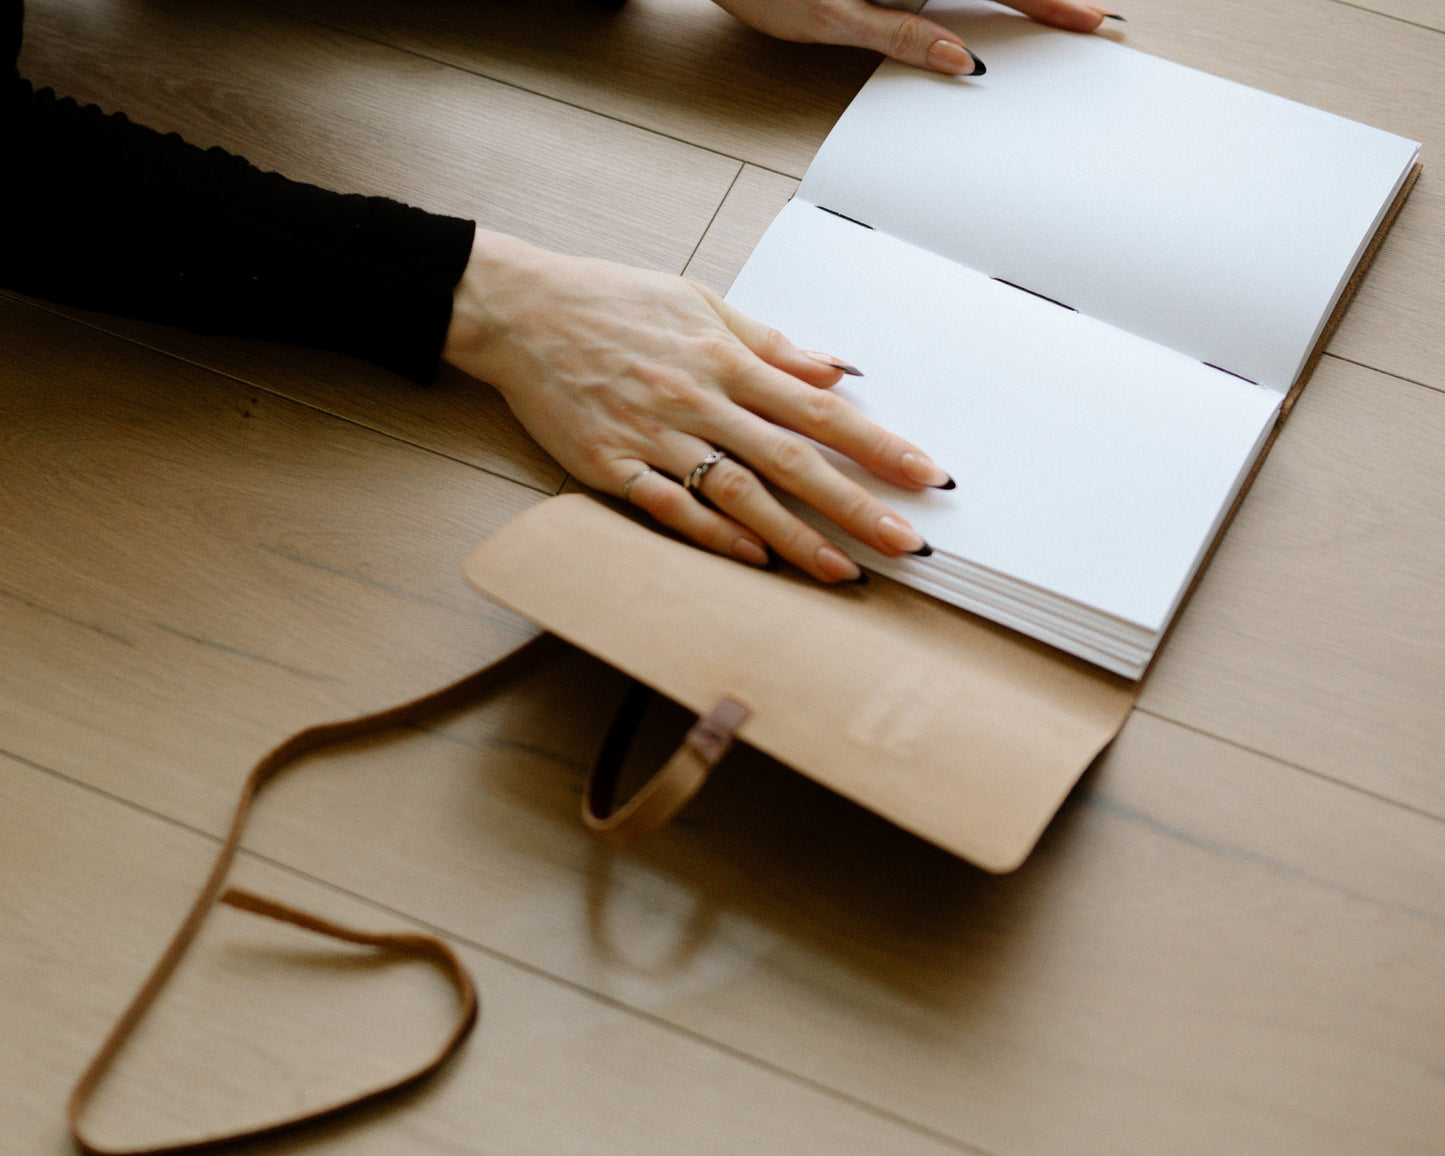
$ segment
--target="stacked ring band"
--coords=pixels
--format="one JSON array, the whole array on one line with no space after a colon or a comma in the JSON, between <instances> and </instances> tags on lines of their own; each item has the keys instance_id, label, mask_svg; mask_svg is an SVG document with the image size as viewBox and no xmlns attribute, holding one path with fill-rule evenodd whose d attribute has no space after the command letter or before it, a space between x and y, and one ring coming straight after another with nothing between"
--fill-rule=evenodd
<instances>
[{"instance_id":1,"label":"stacked ring band","mask_svg":"<svg viewBox=\"0 0 1445 1156\"><path fill-rule=\"evenodd\" d=\"M630 490L634 483L647 474L652 472L651 467L644 466L644 467L629 477L624 483L621 492L621 497L624 502L630 501L629 496Z\"/></svg>"},{"instance_id":2,"label":"stacked ring band","mask_svg":"<svg viewBox=\"0 0 1445 1156\"><path fill-rule=\"evenodd\" d=\"M700 488L706 475L711 468L728 456L724 450L714 450L705 457L689 472L684 480L684 488L691 493L701 496Z\"/></svg>"}]
</instances>

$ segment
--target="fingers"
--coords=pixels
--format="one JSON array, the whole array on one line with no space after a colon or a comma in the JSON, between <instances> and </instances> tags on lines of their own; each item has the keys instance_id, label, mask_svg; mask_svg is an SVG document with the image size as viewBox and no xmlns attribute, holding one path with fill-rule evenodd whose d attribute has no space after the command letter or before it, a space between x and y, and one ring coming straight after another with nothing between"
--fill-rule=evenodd
<instances>
[{"instance_id":1,"label":"fingers","mask_svg":"<svg viewBox=\"0 0 1445 1156\"><path fill-rule=\"evenodd\" d=\"M690 438L667 456L674 460L661 470L636 468L623 484L629 501L658 522L710 550L762 567L772 561L768 550L824 583L861 581L862 569L842 550L782 506L751 468L721 452L715 455L706 442ZM824 503L834 509L864 541L890 555L923 548L923 539L880 502L838 475L840 495ZM711 458L699 481L687 482L690 473ZM827 488L814 479L802 483L800 488L813 491ZM816 451L791 437L796 446L817 457ZM819 458L816 465L837 475ZM844 505L852 508L843 516Z\"/></svg>"},{"instance_id":2,"label":"fingers","mask_svg":"<svg viewBox=\"0 0 1445 1156\"><path fill-rule=\"evenodd\" d=\"M928 551L925 541L919 533L880 499L839 471L812 444L758 419L751 419L752 429L741 428L731 437L746 448L734 455L740 460L717 464L704 479L702 493L721 510L754 528L791 562L794 557L782 535L796 531L793 518L780 507L760 478L800 500L861 542L887 557Z\"/></svg>"},{"instance_id":3,"label":"fingers","mask_svg":"<svg viewBox=\"0 0 1445 1156\"><path fill-rule=\"evenodd\" d=\"M748 410L776 426L799 433L844 455L879 477L905 489L952 488L952 478L917 446L870 421L840 396L787 384L762 384L753 379L738 385L734 398ZM739 434L730 432L721 435L738 445Z\"/></svg>"},{"instance_id":4,"label":"fingers","mask_svg":"<svg viewBox=\"0 0 1445 1156\"><path fill-rule=\"evenodd\" d=\"M953 487L950 477L913 444L882 429L825 388L843 376L843 362L832 355L811 353L734 308L703 287L694 286L736 341L708 342L719 400L674 423L671 432L652 439L646 462L676 478L684 478L718 446L734 456L709 468L700 493L714 510L690 508L698 499L665 477L644 476L632 483L631 500L666 525L712 549L742 557L735 535L748 529L785 559L825 582L849 580L860 574L855 564L818 532L785 509L762 482L761 477L811 507L862 542L887 556L927 550L923 538L887 505L838 471L814 446L796 436L793 430L843 453L874 474L903 488ZM619 473L616 484L620 488L628 475Z\"/></svg>"},{"instance_id":5,"label":"fingers","mask_svg":"<svg viewBox=\"0 0 1445 1156\"><path fill-rule=\"evenodd\" d=\"M851 9L851 17L841 19L836 42L874 50L903 63L949 75L981 75L986 71L983 63L969 51L960 37L942 26L919 16L876 7L870 4Z\"/></svg>"},{"instance_id":6,"label":"fingers","mask_svg":"<svg viewBox=\"0 0 1445 1156\"><path fill-rule=\"evenodd\" d=\"M627 491L625 498L663 525L705 548L755 566L767 566L771 560L764 542L752 532L701 504L680 485L662 474L639 464L623 484Z\"/></svg>"},{"instance_id":7,"label":"fingers","mask_svg":"<svg viewBox=\"0 0 1445 1156\"><path fill-rule=\"evenodd\" d=\"M948 75L983 76L985 67L957 34L918 15L881 7L869 0L715 0L722 7L756 29L790 40L846 45L874 50L901 62ZM1080 32L1093 32L1104 18L1123 19L1107 7L1091 0L1004 0L1016 9L1041 23Z\"/></svg>"},{"instance_id":8,"label":"fingers","mask_svg":"<svg viewBox=\"0 0 1445 1156\"><path fill-rule=\"evenodd\" d=\"M833 467L814 446L751 415L735 427L731 443L748 447L732 456L713 449L710 441L680 436L658 451L661 472L636 468L622 485L630 501L670 528L715 551L760 565L756 542L764 543L785 560L824 582L856 580L860 572L856 564L824 536L783 506L762 479L793 495L871 548L887 556L930 553L924 539L886 504ZM684 479L681 485L667 476Z\"/></svg>"},{"instance_id":9,"label":"fingers","mask_svg":"<svg viewBox=\"0 0 1445 1156\"><path fill-rule=\"evenodd\" d=\"M696 494L657 470L636 470L629 480L627 499L661 524L705 548L761 568L772 563L767 542L779 556L820 581L831 584L864 580L861 568L828 539L786 511L744 466L725 458L709 470ZM759 534L745 528L743 521L758 527ZM713 503L727 512L720 512L707 503Z\"/></svg>"},{"instance_id":10,"label":"fingers","mask_svg":"<svg viewBox=\"0 0 1445 1156\"><path fill-rule=\"evenodd\" d=\"M1123 19L1109 7L1077 0L1006 0L1016 10L1043 24L1079 32L1093 32L1105 18Z\"/></svg>"},{"instance_id":11,"label":"fingers","mask_svg":"<svg viewBox=\"0 0 1445 1156\"><path fill-rule=\"evenodd\" d=\"M709 300L727 325L749 349L769 365L784 371L781 375L759 372L755 364L743 363L729 381L733 400L754 414L840 452L879 477L905 488L952 488L952 478L918 447L874 424L841 398L800 387L798 381L823 384L817 377L819 356L851 375L863 376L857 369L833 357L804 352L781 335L709 293ZM739 441L735 430L717 428L706 434L740 451L750 443ZM842 374L836 372L826 384L834 384Z\"/></svg>"},{"instance_id":12,"label":"fingers","mask_svg":"<svg viewBox=\"0 0 1445 1156\"><path fill-rule=\"evenodd\" d=\"M820 351L806 351L809 357L837 371L842 375L863 377L862 371L834 355L824 353Z\"/></svg>"},{"instance_id":13,"label":"fingers","mask_svg":"<svg viewBox=\"0 0 1445 1156\"><path fill-rule=\"evenodd\" d=\"M657 472L649 472L632 485L630 500L659 522L703 546L758 566L771 560L760 542L765 542L780 557L824 583L855 582L863 578L860 567L828 539L784 509L749 468L725 456L709 468L695 492ZM699 442L697 462L703 462L710 452ZM683 477L695 464L677 467ZM908 540L923 541L910 531L905 531Z\"/></svg>"},{"instance_id":14,"label":"fingers","mask_svg":"<svg viewBox=\"0 0 1445 1156\"><path fill-rule=\"evenodd\" d=\"M819 385L817 354L805 353L777 333L723 302L715 299L713 304L729 328L766 363L784 371L781 375L757 371L761 368L743 364L730 381L733 400L750 412L838 451L876 475L904 488L952 488L952 479L919 448L868 420L840 397L799 386L799 380ZM748 442L739 442L737 430L717 428L706 433L741 451ZM834 384L843 373L861 374L849 365L825 384ZM795 361L803 366L803 370L789 370ZM834 357L831 366L844 364Z\"/></svg>"},{"instance_id":15,"label":"fingers","mask_svg":"<svg viewBox=\"0 0 1445 1156\"><path fill-rule=\"evenodd\" d=\"M875 50L903 63L948 75L981 76L986 70L983 61L973 54L957 34L920 16L868 5L850 6L844 14L835 15L835 26L826 38L832 42ZM1093 32L1105 18L1123 19L1109 7L1084 0L1005 0L1016 10L1043 24L1078 32Z\"/></svg>"},{"instance_id":16,"label":"fingers","mask_svg":"<svg viewBox=\"0 0 1445 1156\"><path fill-rule=\"evenodd\" d=\"M861 376L860 371L842 359L827 353L802 350L778 331L762 324L728 304L709 289L697 287L730 331L739 338L748 349L767 364L812 386L825 388L833 386L846 375Z\"/></svg>"}]
</instances>

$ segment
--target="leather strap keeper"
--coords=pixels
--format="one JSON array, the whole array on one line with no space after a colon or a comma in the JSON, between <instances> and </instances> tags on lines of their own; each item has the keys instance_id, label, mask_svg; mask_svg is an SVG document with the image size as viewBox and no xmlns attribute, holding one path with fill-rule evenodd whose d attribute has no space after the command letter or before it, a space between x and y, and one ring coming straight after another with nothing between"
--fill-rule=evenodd
<instances>
[{"instance_id":1,"label":"leather strap keeper","mask_svg":"<svg viewBox=\"0 0 1445 1156\"><path fill-rule=\"evenodd\" d=\"M581 812L586 826L615 845L625 846L665 825L697 794L714 768L731 747L737 731L751 714L749 708L734 698L723 697L691 726L675 753L623 804L613 809L613 798L627 750L631 747L647 707L657 694L644 684L634 682L613 721L593 764Z\"/></svg>"}]
</instances>

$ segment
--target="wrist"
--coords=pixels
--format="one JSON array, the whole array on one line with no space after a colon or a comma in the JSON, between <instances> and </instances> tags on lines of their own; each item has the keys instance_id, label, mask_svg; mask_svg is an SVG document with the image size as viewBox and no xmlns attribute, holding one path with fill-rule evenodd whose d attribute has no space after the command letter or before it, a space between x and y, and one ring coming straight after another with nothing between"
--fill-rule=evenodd
<instances>
[{"instance_id":1,"label":"wrist","mask_svg":"<svg viewBox=\"0 0 1445 1156\"><path fill-rule=\"evenodd\" d=\"M512 326L508 319L537 269L552 255L511 235L477 229L467 263L453 290L451 316L441 351L442 360L465 369L474 366L480 352Z\"/></svg>"}]
</instances>

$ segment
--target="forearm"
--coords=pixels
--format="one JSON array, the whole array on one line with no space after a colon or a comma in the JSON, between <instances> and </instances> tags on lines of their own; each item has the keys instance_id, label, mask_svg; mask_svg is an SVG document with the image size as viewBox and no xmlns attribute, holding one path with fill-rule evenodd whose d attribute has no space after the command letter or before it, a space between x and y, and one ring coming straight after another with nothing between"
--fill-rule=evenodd
<instances>
[{"instance_id":1,"label":"forearm","mask_svg":"<svg viewBox=\"0 0 1445 1156\"><path fill-rule=\"evenodd\" d=\"M0 144L11 175L0 189L6 239L0 247L0 280L7 286L55 301L184 326L193 330L246 335L343 351L386 366L415 380L430 379L450 320L452 292L470 253L473 225L377 198L343 195L292 182L218 149L203 150L45 91L37 92L11 74L0 113Z\"/></svg>"}]
</instances>

